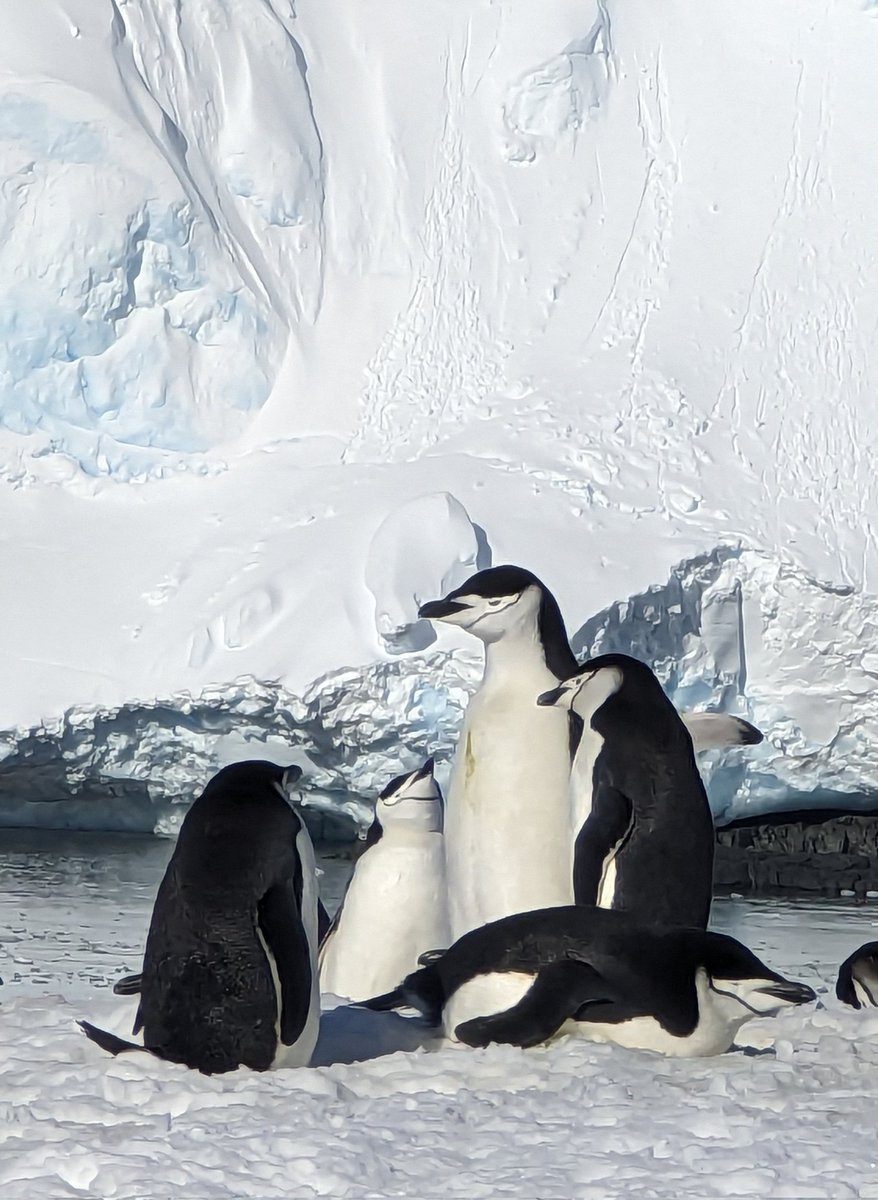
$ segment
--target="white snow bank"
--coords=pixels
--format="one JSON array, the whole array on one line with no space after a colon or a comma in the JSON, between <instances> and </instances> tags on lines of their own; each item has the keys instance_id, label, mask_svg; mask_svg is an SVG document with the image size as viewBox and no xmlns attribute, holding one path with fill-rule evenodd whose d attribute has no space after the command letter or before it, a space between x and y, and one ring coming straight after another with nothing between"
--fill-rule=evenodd
<instances>
[{"instance_id":1,"label":"white snow bank","mask_svg":"<svg viewBox=\"0 0 878 1200\"><path fill-rule=\"evenodd\" d=\"M209 1079L141 1054L111 1059L85 1040L73 1022L84 1014L105 1024L120 1005L94 994L71 1003L59 997L16 999L0 1008L0 1034L6 1051L1 1075L4 1154L0 1175L4 1198L131 1195L146 1200L184 1191L207 1200L278 1196L351 1198L413 1196L589 1198L764 1196L837 1199L872 1196L876 1167L871 1116L876 1098L878 1018L830 1007L746 1026L744 1041L770 1051L767 1056L676 1060L568 1039L532 1052L497 1046L474 1052L459 1047L388 1053L411 1033L401 1018L339 1010L325 1014L319 1056L332 1065L260 1075L244 1070ZM368 1061L345 1063L357 1041Z\"/></svg>"},{"instance_id":2,"label":"white snow bank","mask_svg":"<svg viewBox=\"0 0 878 1200\"><path fill-rule=\"evenodd\" d=\"M450 736L451 720L408 719L408 697L432 689L441 714L446 654L466 643L415 622L415 601L490 558L533 568L555 591L580 644L648 644L677 700L732 707L767 730L768 744L712 780L713 803L725 816L785 805L875 802L878 743L874 682L876 378L869 333L878 320L878 231L871 216L878 150L861 117L878 106L878 22L870 5L721 0L694 15L682 1L546 0L517 6L341 0L122 3L4 1L0 78L0 448L0 713L6 793L21 792L34 748L33 798L43 795L48 746L72 789L113 787L140 804L152 747L160 801L197 790L237 732L313 750L316 784L368 793L374 780ZM236 680L252 679L298 712L328 687L330 721L244 720ZM696 630L672 612L679 587L700 607ZM216 714L230 696L219 724L186 719L185 705ZM146 779L149 805L115 820L139 825L157 805ZM49 820L35 806L8 819ZM335 695L344 680L355 681L355 700Z\"/></svg>"}]
</instances>

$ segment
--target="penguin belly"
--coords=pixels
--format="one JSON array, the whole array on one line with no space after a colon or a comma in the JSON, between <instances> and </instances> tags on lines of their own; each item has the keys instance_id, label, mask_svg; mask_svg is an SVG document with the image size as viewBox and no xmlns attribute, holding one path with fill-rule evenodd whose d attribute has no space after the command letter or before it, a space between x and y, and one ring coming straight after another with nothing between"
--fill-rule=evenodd
<instances>
[{"instance_id":1,"label":"penguin belly","mask_svg":"<svg viewBox=\"0 0 878 1200\"><path fill-rule=\"evenodd\" d=\"M516 912L573 903L569 799L570 756L567 713L558 708L536 706L539 684L512 698L500 690L493 694L477 693L469 705L454 764L446 809L445 840L452 935L457 938L474 928Z\"/></svg>"},{"instance_id":2,"label":"penguin belly","mask_svg":"<svg viewBox=\"0 0 878 1200\"><path fill-rule=\"evenodd\" d=\"M418 956L428 950L445 949L451 944L446 891L443 834L394 835L386 831L381 840L360 858L344 901L340 922L325 944L321 956L320 990L358 1001L395 989L410 972L416 971Z\"/></svg>"}]
</instances>

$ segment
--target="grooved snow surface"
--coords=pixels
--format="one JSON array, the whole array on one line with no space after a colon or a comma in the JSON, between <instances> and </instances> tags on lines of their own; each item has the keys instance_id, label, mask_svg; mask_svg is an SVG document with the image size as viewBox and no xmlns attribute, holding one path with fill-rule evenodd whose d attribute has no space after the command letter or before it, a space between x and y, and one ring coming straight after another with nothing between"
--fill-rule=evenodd
<instances>
[{"instance_id":1,"label":"grooved snow surface","mask_svg":"<svg viewBox=\"0 0 878 1200\"><path fill-rule=\"evenodd\" d=\"M568 1038L531 1052L497 1046L481 1051L446 1045L417 1049L417 1032L399 1016L338 1009L324 1014L316 1068L207 1078L141 1055L111 1059L87 1041L73 1023L84 1016L127 1035L134 1003L110 996L108 983L137 965L156 884L171 848L169 841L68 838L51 853L29 833L15 833L0 859L0 946L5 985L0 1008L0 1192L5 1200L64 1200L73 1196L115 1200L243 1200L269 1198L360 1200L517 1197L521 1200L669 1200L748 1196L832 1200L878 1196L874 1114L878 1091L878 1016L845 1010L827 990L839 962L856 946L875 937L875 906L715 901L713 926L741 937L778 970L816 986L824 1005L743 1026L738 1041L770 1053L677 1061ZM347 869L327 860L321 887L331 907L338 899Z\"/></svg>"},{"instance_id":2,"label":"grooved snow surface","mask_svg":"<svg viewBox=\"0 0 878 1200\"><path fill-rule=\"evenodd\" d=\"M611 641L653 660L679 704L722 705L767 729L767 743L713 775L712 802L726 816L785 806L873 803L878 795L875 367L868 354L878 319L878 230L872 217L878 146L862 116L878 108L878 19L868 3L723 0L696 10L682 0L539 0L539 5L339 0L111 0L0 0L0 268L6 285L0 305L0 604L0 820L147 828L170 824L215 767L237 754L293 744L316 764L311 788L362 795L427 749L446 755L475 668L459 660L449 694L448 657L466 638L444 630L434 645L416 619L417 601L476 562L521 562L554 588L581 649Z\"/></svg>"}]
</instances>

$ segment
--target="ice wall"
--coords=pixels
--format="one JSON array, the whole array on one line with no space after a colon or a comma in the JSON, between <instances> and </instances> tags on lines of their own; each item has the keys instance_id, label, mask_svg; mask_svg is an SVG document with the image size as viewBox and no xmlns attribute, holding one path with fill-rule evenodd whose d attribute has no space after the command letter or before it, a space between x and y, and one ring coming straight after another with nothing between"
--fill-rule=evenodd
<instances>
[{"instance_id":1,"label":"ice wall","mask_svg":"<svg viewBox=\"0 0 878 1200\"><path fill-rule=\"evenodd\" d=\"M144 820L196 787L229 749L270 735L314 760L314 788L366 794L381 771L450 741L460 700L424 719L409 715L417 689L446 697L445 674L467 642L417 623L416 603L487 561L527 564L554 588L581 650L615 645L649 657L681 705L724 706L749 715L768 732L766 745L712 777L717 812L875 800L876 441L874 341L878 234L871 214L878 146L862 116L878 106L878 20L872 5L758 0L495 3L385 0L108 0L0 0L0 334L0 604L0 778L5 812L90 789L142 800ZM273 715L248 724L240 681L262 698ZM337 703L309 708L327 687Z\"/></svg>"}]
</instances>

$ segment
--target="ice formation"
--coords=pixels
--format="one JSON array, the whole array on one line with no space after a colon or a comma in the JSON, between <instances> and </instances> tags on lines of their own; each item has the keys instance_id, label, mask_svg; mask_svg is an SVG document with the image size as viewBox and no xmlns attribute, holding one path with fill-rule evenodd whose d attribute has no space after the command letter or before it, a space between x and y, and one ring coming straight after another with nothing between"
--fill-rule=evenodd
<instances>
[{"instance_id":1,"label":"ice formation","mask_svg":"<svg viewBox=\"0 0 878 1200\"><path fill-rule=\"evenodd\" d=\"M0 721L0 821L89 821L75 797L103 798L104 822L152 828L230 754L272 739L309 758L314 792L366 796L379 779L448 744L476 666L447 632L434 643L413 617L417 597L489 560L526 564L555 590L579 648L630 648L654 661L678 706L724 706L757 722L767 743L712 772L711 799L722 817L785 807L873 804L878 796L874 368L869 356L878 236L870 213L878 150L861 117L878 103L878 19L860 0L824 7L723 0L696 14L681 1L618 0L510 6L304 0L52 2L5 2L0 65L0 520L3 530Z\"/></svg>"}]
</instances>

